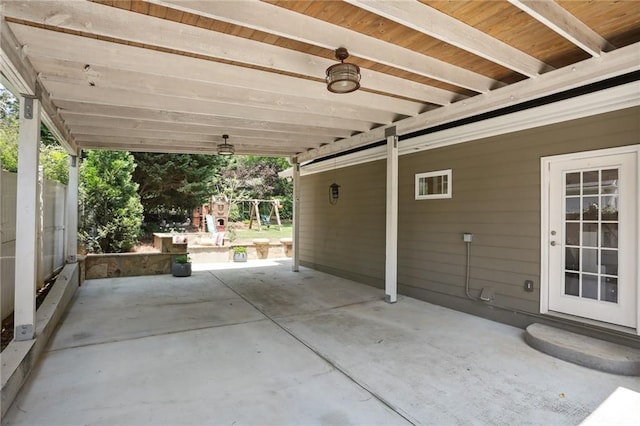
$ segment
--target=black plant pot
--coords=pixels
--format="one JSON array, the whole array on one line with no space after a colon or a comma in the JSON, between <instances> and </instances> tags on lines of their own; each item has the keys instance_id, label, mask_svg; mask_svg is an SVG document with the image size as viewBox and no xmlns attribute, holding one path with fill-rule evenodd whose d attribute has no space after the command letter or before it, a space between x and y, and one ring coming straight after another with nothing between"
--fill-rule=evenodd
<instances>
[{"instance_id":1,"label":"black plant pot","mask_svg":"<svg viewBox=\"0 0 640 426\"><path fill-rule=\"evenodd\" d=\"M191 275L192 271L192 264L190 263L175 263L175 261L172 265L172 272L173 276L180 277L187 277Z\"/></svg>"}]
</instances>

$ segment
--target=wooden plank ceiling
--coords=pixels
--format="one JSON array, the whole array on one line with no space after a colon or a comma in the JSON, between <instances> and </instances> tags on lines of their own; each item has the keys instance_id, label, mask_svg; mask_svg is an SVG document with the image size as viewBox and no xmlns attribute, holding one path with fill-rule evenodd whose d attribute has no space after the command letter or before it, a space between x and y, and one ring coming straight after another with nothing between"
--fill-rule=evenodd
<instances>
[{"instance_id":1,"label":"wooden plank ceiling","mask_svg":"<svg viewBox=\"0 0 640 426\"><path fill-rule=\"evenodd\" d=\"M73 148L97 148L155 152L215 153L224 133L238 153L285 156L307 159L380 140L387 126L395 125L401 133L444 123L638 70L640 62L640 8L635 1L412 1L349 0L343 1L236 0L231 1L119 0L74 1L3 1L2 42L4 80L11 82L14 73L33 74L33 85L40 88L50 120ZM362 67L362 89L350 94L332 94L325 89L325 69L336 62L333 51L342 45L351 52L348 61Z\"/></svg>"}]
</instances>

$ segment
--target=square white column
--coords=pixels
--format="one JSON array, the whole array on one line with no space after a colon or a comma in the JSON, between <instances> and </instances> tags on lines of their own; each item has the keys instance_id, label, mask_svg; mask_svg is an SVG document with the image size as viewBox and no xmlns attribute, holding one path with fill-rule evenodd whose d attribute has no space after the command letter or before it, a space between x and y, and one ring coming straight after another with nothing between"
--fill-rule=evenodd
<instances>
[{"instance_id":1,"label":"square white column","mask_svg":"<svg viewBox=\"0 0 640 426\"><path fill-rule=\"evenodd\" d=\"M389 303L395 303L397 300L397 251L398 229L398 140L395 127L385 129L385 134L387 141L387 177L386 200L386 229L385 284L385 301Z\"/></svg>"},{"instance_id":2,"label":"square white column","mask_svg":"<svg viewBox=\"0 0 640 426\"><path fill-rule=\"evenodd\" d=\"M300 165L297 158L293 158L293 231L293 243L292 266L292 271L297 272L299 271L299 233L300 211Z\"/></svg>"},{"instance_id":3,"label":"square white column","mask_svg":"<svg viewBox=\"0 0 640 426\"><path fill-rule=\"evenodd\" d=\"M39 225L38 180L40 133L40 103L38 99L22 96L20 104L18 147L17 199L16 206L15 309L14 307L15 341L30 340L35 337L35 326L36 310L35 301L38 267L38 229Z\"/></svg>"},{"instance_id":4,"label":"square white column","mask_svg":"<svg viewBox=\"0 0 640 426\"><path fill-rule=\"evenodd\" d=\"M66 193L65 224L65 253L66 263L77 263L77 253L78 249L77 244L78 214L78 180L79 158L75 155L69 155L69 175Z\"/></svg>"}]
</instances>

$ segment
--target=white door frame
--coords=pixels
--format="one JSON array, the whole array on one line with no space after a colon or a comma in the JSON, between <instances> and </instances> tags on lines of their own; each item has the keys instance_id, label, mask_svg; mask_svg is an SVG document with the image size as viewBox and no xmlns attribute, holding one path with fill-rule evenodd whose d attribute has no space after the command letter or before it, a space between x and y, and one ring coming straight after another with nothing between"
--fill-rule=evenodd
<instances>
[{"instance_id":1,"label":"white door frame","mask_svg":"<svg viewBox=\"0 0 640 426\"><path fill-rule=\"evenodd\" d=\"M541 314L553 314L549 310L549 288L550 284L549 258L550 235L546 230L550 229L549 205L550 185L550 166L552 162L583 159L602 156L632 153L636 155L636 177L638 188L640 188L640 144L620 147L545 157L541 157L541 226L540 233L541 237L540 310ZM636 293L636 312L637 318L635 334L640 335L640 287ZM640 223L636 227L636 264L640 266ZM640 196L636 198L637 208L637 221L640 216ZM638 286L639 279L639 268L636 268L636 286ZM604 323L600 324L605 327L610 325ZM574 319L580 320L579 316Z\"/></svg>"}]
</instances>

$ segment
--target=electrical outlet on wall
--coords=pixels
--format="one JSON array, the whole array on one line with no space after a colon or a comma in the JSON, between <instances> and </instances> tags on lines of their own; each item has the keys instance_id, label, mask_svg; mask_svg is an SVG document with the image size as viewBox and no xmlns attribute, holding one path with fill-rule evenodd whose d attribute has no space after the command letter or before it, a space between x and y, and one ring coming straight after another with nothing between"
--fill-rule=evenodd
<instances>
[{"instance_id":1,"label":"electrical outlet on wall","mask_svg":"<svg viewBox=\"0 0 640 426\"><path fill-rule=\"evenodd\" d=\"M525 280L524 285L524 290L527 292L533 292L534 290L534 282L531 280Z\"/></svg>"}]
</instances>

